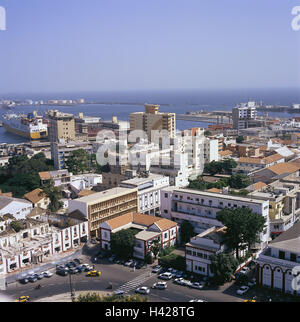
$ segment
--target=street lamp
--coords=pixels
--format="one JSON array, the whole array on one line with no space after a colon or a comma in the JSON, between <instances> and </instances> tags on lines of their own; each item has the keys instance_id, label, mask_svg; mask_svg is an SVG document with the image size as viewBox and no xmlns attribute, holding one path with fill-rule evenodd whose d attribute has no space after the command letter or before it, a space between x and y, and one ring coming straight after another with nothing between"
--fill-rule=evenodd
<instances>
[{"instance_id":1,"label":"street lamp","mask_svg":"<svg viewBox=\"0 0 300 322\"><path fill-rule=\"evenodd\" d=\"M71 274L69 274L70 289L71 301L74 302L76 298L75 294L75 290L73 289L72 282Z\"/></svg>"}]
</instances>

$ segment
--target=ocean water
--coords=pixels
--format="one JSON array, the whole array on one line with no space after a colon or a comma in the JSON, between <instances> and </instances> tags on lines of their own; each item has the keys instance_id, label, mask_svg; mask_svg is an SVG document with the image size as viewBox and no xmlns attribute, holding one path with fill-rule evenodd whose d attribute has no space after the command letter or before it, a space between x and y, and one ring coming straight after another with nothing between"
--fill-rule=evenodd
<instances>
[{"instance_id":1,"label":"ocean water","mask_svg":"<svg viewBox=\"0 0 300 322\"><path fill-rule=\"evenodd\" d=\"M214 111L219 110L230 111L236 104L250 100L261 101L268 105L290 105L294 103L300 103L300 89L247 89L225 90L201 90L137 91L101 92L64 93L38 94L11 94L0 97L20 100L30 99L35 100L64 99L73 99L84 98L86 101L104 103L102 104L87 104L76 106L55 107L46 105L37 107L29 106L19 106L14 109L15 112L20 112L29 113L35 108L39 114L43 114L49 109L56 109L77 115L80 111L89 116L99 116L104 120L110 120L113 116L117 116L119 120L129 120L129 114L133 112L144 111L143 103L162 104L160 108L160 112L173 112L179 114L183 114L189 111L201 111L199 110ZM0 127L0 143L17 143L24 142L25 139L9 133ZM177 120L176 128L181 130L192 127L208 127L207 123ZM278 113L269 113L270 116L274 116L287 118L291 118L298 114ZM8 112L8 110L0 109L0 115ZM128 105L119 104L117 103L128 103Z\"/></svg>"}]
</instances>

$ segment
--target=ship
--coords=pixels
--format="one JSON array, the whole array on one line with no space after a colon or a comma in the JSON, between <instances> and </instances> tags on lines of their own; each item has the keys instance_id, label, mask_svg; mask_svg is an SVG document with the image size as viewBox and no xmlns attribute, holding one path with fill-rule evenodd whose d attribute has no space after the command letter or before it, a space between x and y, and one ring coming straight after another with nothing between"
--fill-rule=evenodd
<instances>
[{"instance_id":1,"label":"ship","mask_svg":"<svg viewBox=\"0 0 300 322\"><path fill-rule=\"evenodd\" d=\"M33 112L26 115L22 114L5 114L2 118L3 127L9 132L13 133L22 137L33 140L43 139L48 137L48 123L44 120L42 116L37 115L37 111L33 111Z\"/></svg>"}]
</instances>

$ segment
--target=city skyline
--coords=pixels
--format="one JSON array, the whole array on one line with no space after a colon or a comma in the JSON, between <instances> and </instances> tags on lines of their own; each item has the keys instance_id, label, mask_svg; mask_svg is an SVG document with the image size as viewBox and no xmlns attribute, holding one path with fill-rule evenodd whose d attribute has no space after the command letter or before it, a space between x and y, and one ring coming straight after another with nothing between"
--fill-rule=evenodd
<instances>
[{"instance_id":1,"label":"city skyline","mask_svg":"<svg viewBox=\"0 0 300 322\"><path fill-rule=\"evenodd\" d=\"M60 2L56 0L39 2L34 0L29 0L24 3L14 3L4 0L0 3L6 10L6 30L0 32L0 44L3 49L0 53L1 83L2 93L46 93L51 92L152 90L161 89L209 89L262 88L298 88L300 83L300 66L299 62L300 32L293 30L291 24L293 19L292 10L296 5L295 1L286 1L282 3L275 3L269 0L257 1L245 4L235 0L226 1L226 5L215 1L189 1L188 5L182 1L152 1L148 3L134 0L109 2L92 0L84 4L77 0Z\"/></svg>"}]
</instances>

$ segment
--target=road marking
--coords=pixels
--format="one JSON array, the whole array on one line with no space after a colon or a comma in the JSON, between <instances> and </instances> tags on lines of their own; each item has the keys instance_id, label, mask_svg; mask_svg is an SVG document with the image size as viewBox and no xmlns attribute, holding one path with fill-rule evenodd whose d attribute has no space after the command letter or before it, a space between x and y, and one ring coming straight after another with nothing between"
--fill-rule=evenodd
<instances>
[{"instance_id":1,"label":"road marking","mask_svg":"<svg viewBox=\"0 0 300 322\"><path fill-rule=\"evenodd\" d=\"M152 275L149 275L149 271L144 273L143 274L138 276L132 280L127 282L117 289L116 291L124 291L124 293L127 293L132 290L135 289L143 283L148 280L152 278Z\"/></svg>"}]
</instances>

